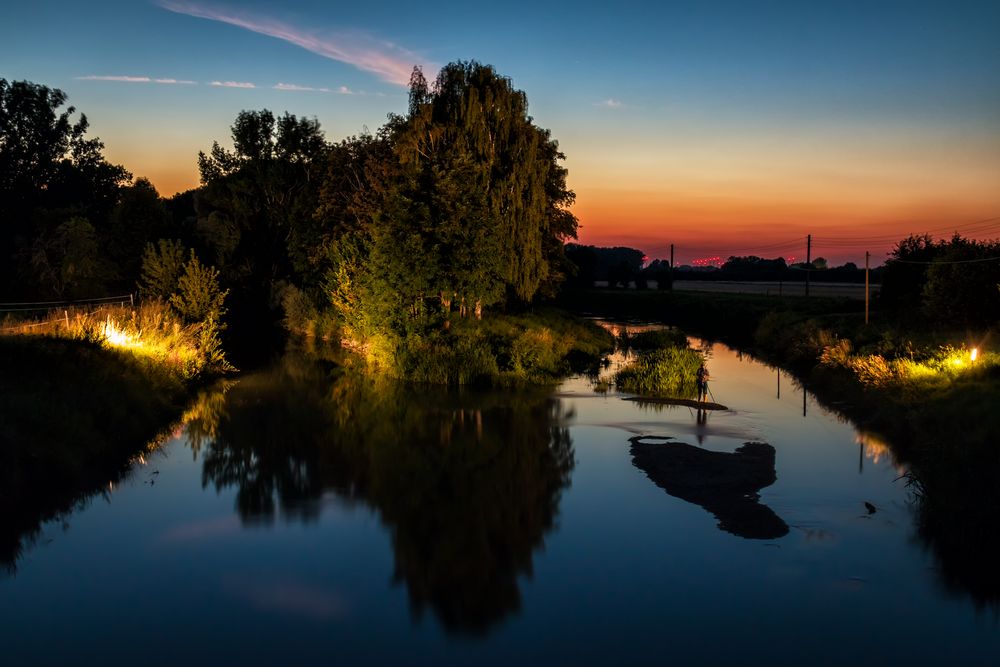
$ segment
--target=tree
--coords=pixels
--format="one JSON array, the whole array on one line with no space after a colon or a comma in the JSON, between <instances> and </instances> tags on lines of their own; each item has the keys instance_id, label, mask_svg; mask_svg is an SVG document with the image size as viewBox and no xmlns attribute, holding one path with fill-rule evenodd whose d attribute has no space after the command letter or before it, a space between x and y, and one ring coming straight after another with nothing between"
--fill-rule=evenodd
<instances>
[{"instance_id":1,"label":"tree","mask_svg":"<svg viewBox=\"0 0 1000 667\"><path fill-rule=\"evenodd\" d=\"M931 261L939 257L943 252L943 245L928 235L911 235L897 243L885 264L880 295L880 299L884 305L898 309L902 312L917 313L921 310L923 299L923 290L927 280L927 271Z\"/></svg>"},{"instance_id":2,"label":"tree","mask_svg":"<svg viewBox=\"0 0 1000 667\"><path fill-rule=\"evenodd\" d=\"M417 204L417 218L406 222L408 226L428 230L441 254L441 270L437 277L441 292L483 307L510 298L528 302L548 280L559 272L564 240L575 237L577 221L568 210L574 196L565 186L566 171L559 163L563 156L547 130L536 127L528 113L525 92L514 89L509 78L499 76L492 67L473 62L454 62L442 68L430 92L418 69L411 80L410 113L394 135L396 154L408 172L401 195Z\"/></svg>"},{"instance_id":3,"label":"tree","mask_svg":"<svg viewBox=\"0 0 1000 667\"><path fill-rule=\"evenodd\" d=\"M71 106L59 111L68 99L64 92L31 82L0 79L0 254L0 287L9 293L51 292L52 282L42 285L13 281L17 276L15 269L20 263L21 276L38 276L37 249L53 240L54 230L64 223L68 225L58 235L82 233L83 227L73 218L83 218L99 236L121 189L132 177L123 167L108 163L102 156L103 145L99 139L85 137L90 123L82 113L74 123L75 108Z\"/></svg>"},{"instance_id":4,"label":"tree","mask_svg":"<svg viewBox=\"0 0 1000 667\"><path fill-rule=\"evenodd\" d=\"M105 245L110 260L117 268L122 284L130 286L135 284L139 277L142 266L143 251L149 241L162 238L170 232L171 220L168 212L152 183L147 178L137 178L132 185L123 189L118 203L112 212L105 233Z\"/></svg>"},{"instance_id":5,"label":"tree","mask_svg":"<svg viewBox=\"0 0 1000 667\"><path fill-rule=\"evenodd\" d=\"M185 257L186 252L182 243L177 240L160 239L154 247L153 243L148 243L143 255L140 283L140 290L144 297L167 299L176 291L179 280L184 271Z\"/></svg>"},{"instance_id":6,"label":"tree","mask_svg":"<svg viewBox=\"0 0 1000 667\"><path fill-rule=\"evenodd\" d=\"M327 146L317 120L285 114L277 120L269 109L258 111L242 111L232 126L233 151L227 150L214 141L210 154L200 153L198 160L203 186L195 198L198 235L213 254L222 280L236 290L237 302L245 311L249 309L269 311L279 303L281 285L296 281L312 267L321 238L315 229L314 215L317 205L318 182Z\"/></svg>"},{"instance_id":7,"label":"tree","mask_svg":"<svg viewBox=\"0 0 1000 667\"><path fill-rule=\"evenodd\" d=\"M941 244L941 252L927 268L926 279L922 292L924 313L930 318L947 326L992 326L1000 322L1000 301L997 297L995 290L1000 278L1000 242L975 241L963 238L957 234L949 242Z\"/></svg>"},{"instance_id":8,"label":"tree","mask_svg":"<svg viewBox=\"0 0 1000 667\"><path fill-rule=\"evenodd\" d=\"M202 265L193 250L178 279L176 289L169 299L170 304L184 320L190 323L207 322L218 323L226 312L223 306L228 291L219 288L219 271L214 267Z\"/></svg>"},{"instance_id":9,"label":"tree","mask_svg":"<svg viewBox=\"0 0 1000 667\"><path fill-rule=\"evenodd\" d=\"M578 221L568 210L574 194L566 188L566 170L558 163L564 158L548 131L536 127L527 112L526 95L488 66L459 62L444 67L431 87L417 67L411 78L408 115L392 116L378 135L354 138L330 149L327 176L320 190L317 218L326 223L331 293L350 333L362 339L374 328L387 336L403 336L426 325L447 324L452 313L480 316L485 308L516 302L527 302L562 279L571 269L564 255L564 241L575 236Z\"/></svg>"},{"instance_id":10,"label":"tree","mask_svg":"<svg viewBox=\"0 0 1000 667\"><path fill-rule=\"evenodd\" d=\"M58 224L51 231L43 231L35 238L31 251L30 266L34 283L44 289L46 293L61 299L70 299L87 297L101 292L109 274L108 268L99 255L97 237L94 227L83 217L73 217Z\"/></svg>"}]
</instances>

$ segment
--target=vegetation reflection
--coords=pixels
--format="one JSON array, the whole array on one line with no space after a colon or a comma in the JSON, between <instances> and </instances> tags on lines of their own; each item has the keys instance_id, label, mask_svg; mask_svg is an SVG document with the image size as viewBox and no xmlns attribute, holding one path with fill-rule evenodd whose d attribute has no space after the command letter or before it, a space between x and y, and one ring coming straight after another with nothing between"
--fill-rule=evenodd
<instances>
[{"instance_id":1,"label":"vegetation reflection","mask_svg":"<svg viewBox=\"0 0 1000 667\"><path fill-rule=\"evenodd\" d=\"M219 490L236 486L237 511L244 522L313 521L320 516L322 495L331 492L348 501L366 503L378 511L391 536L395 557L395 580L406 584L415 618L429 607L449 632L481 633L520 608L519 576L532 574L532 555L554 525L562 489L567 488L574 463L572 443L558 402L541 391L510 393L434 390L344 372L338 367L292 354L273 370L248 377L229 390L222 411L216 399L206 398L206 410L196 411L188 429L193 445L204 449L203 483Z\"/></svg>"}]
</instances>

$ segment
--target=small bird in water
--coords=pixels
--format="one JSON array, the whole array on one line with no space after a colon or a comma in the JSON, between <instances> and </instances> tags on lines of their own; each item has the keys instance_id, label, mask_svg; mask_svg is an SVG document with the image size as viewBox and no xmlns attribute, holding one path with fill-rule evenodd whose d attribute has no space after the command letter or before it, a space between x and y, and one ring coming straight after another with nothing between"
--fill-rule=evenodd
<instances>
[{"instance_id":1,"label":"small bird in water","mask_svg":"<svg viewBox=\"0 0 1000 667\"><path fill-rule=\"evenodd\" d=\"M865 500L864 505L869 515L870 514L874 514L876 511L876 507L871 503Z\"/></svg>"}]
</instances>

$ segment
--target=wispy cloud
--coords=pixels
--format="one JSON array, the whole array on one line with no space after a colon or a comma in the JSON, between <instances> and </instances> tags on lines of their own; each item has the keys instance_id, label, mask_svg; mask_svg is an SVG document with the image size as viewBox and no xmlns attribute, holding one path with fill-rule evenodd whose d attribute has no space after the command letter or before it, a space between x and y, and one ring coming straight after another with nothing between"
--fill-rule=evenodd
<instances>
[{"instance_id":1,"label":"wispy cloud","mask_svg":"<svg viewBox=\"0 0 1000 667\"><path fill-rule=\"evenodd\" d=\"M157 0L158 6L172 12L224 23L282 40L324 57L349 64L361 70L375 74L384 81L400 85L408 85L413 65L421 63L421 59L413 53L394 44L361 32L344 32L322 33L302 29L270 18L216 8L180 0Z\"/></svg>"},{"instance_id":2,"label":"wispy cloud","mask_svg":"<svg viewBox=\"0 0 1000 667\"><path fill-rule=\"evenodd\" d=\"M156 544L164 544L185 543L194 541L215 539L220 537L237 533L241 530L241 525L237 517L233 513L219 517L189 522L176 525L163 533L156 540Z\"/></svg>"},{"instance_id":3,"label":"wispy cloud","mask_svg":"<svg viewBox=\"0 0 1000 667\"><path fill-rule=\"evenodd\" d=\"M90 75L86 76L75 77L78 80L101 81L106 81L132 83L150 83L174 85L197 85L196 81L170 78L154 78L146 76L105 75L104 75Z\"/></svg>"},{"instance_id":4,"label":"wispy cloud","mask_svg":"<svg viewBox=\"0 0 1000 667\"><path fill-rule=\"evenodd\" d=\"M594 103L594 106L616 109L617 108L621 108L625 105L621 101L613 98L609 98L598 102Z\"/></svg>"},{"instance_id":5,"label":"wispy cloud","mask_svg":"<svg viewBox=\"0 0 1000 667\"><path fill-rule=\"evenodd\" d=\"M216 80L209 83L210 86L219 87L246 89L252 89L257 88L255 84L251 82L225 81L220 81Z\"/></svg>"},{"instance_id":6,"label":"wispy cloud","mask_svg":"<svg viewBox=\"0 0 1000 667\"><path fill-rule=\"evenodd\" d=\"M298 85L289 83L279 82L271 88L281 91L302 92L309 92L332 93L344 95L355 95L364 93L358 93L345 86L341 86L335 89L323 87L315 87Z\"/></svg>"},{"instance_id":7,"label":"wispy cloud","mask_svg":"<svg viewBox=\"0 0 1000 667\"><path fill-rule=\"evenodd\" d=\"M265 574L257 573L253 575L234 576L230 574L223 579L223 589L261 611L277 613L284 615L292 614L317 620L322 620L346 616L351 611L347 599L335 590L327 589L314 582L306 582L284 578L273 580Z\"/></svg>"}]
</instances>

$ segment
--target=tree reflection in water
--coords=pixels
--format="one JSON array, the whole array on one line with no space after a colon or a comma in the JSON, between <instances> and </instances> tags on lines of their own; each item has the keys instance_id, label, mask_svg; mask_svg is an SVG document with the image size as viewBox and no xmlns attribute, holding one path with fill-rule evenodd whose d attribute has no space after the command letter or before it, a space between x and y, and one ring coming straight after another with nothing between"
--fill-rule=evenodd
<instances>
[{"instance_id":1,"label":"tree reflection in water","mask_svg":"<svg viewBox=\"0 0 1000 667\"><path fill-rule=\"evenodd\" d=\"M554 524L562 489L568 486L574 462L572 443L558 401L539 391L497 392L452 391L401 384L347 373L292 355L272 371L247 377L228 392L225 410L211 410L188 424L191 441L204 448L203 485L237 488L237 509L244 522L270 522L276 519L310 521L319 518L322 494L332 491L345 500L366 503L378 511L391 536L395 557L395 580L405 582L415 618L429 607L450 632L482 633L520 607L519 576L532 574L532 555Z\"/></svg>"}]
</instances>

